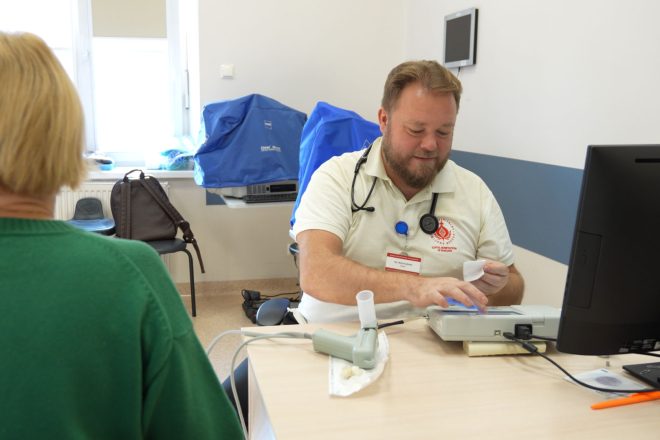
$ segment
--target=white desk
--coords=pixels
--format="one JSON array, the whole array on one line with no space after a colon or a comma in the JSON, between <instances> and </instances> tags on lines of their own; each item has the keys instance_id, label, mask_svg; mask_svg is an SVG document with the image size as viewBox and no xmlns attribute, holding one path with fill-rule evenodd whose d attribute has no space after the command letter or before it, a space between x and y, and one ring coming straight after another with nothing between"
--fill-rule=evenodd
<instances>
[{"instance_id":1,"label":"white desk","mask_svg":"<svg viewBox=\"0 0 660 440\"><path fill-rule=\"evenodd\" d=\"M461 344L441 341L422 321L413 321L404 325L386 328L390 346L390 358L383 374L376 383L354 395L345 398L328 396L328 356L314 352L310 340L278 339L248 344L251 439L271 438L270 433L283 440L300 439L481 439L660 439L660 400L596 411L589 406L604 399L599 394L567 382L559 370L538 356L524 355L469 358L463 353ZM605 367L605 358L565 355L550 350L551 357L573 374ZM349 335L356 331L358 323L275 327L259 327L257 331L269 332L307 330L321 327ZM638 355L610 357L610 371L621 373L622 364L648 362L650 357Z\"/></svg>"}]
</instances>

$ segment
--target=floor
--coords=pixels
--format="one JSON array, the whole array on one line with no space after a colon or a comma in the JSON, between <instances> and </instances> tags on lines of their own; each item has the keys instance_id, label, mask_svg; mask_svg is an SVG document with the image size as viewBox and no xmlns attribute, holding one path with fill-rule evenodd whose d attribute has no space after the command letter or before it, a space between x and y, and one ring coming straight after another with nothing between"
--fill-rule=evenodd
<instances>
[{"instance_id":1,"label":"floor","mask_svg":"<svg viewBox=\"0 0 660 440\"><path fill-rule=\"evenodd\" d=\"M243 327L256 326L247 317L242 308L243 298L241 294L241 289L258 290L263 295L271 295L291 292L291 297L296 295L299 289L296 278L253 280L222 282L202 282L196 283L196 302L197 316L192 318L195 331L203 347L207 349L214 338L221 333L228 330L237 330ZM211 362L219 378L223 380L229 375L231 360L241 340L241 336L230 334L222 339L213 349L210 356ZM191 311L189 288L189 284L178 284L177 286L182 294L182 298L188 311ZM246 357L244 349L237 358L237 363Z\"/></svg>"}]
</instances>

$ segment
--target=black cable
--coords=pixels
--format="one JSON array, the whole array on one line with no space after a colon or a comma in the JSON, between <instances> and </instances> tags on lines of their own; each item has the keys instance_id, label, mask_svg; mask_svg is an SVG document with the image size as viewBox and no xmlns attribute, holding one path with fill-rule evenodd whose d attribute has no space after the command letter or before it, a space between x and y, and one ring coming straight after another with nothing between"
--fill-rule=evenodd
<instances>
[{"instance_id":1,"label":"black cable","mask_svg":"<svg viewBox=\"0 0 660 440\"><path fill-rule=\"evenodd\" d=\"M397 320L399 321L395 321L386 323L378 324L377 328L380 329L391 326L404 324L406 322L403 320Z\"/></svg>"},{"instance_id":2,"label":"black cable","mask_svg":"<svg viewBox=\"0 0 660 440\"><path fill-rule=\"evenodd\" d=\"M544 337L536 335L530 334L530 338L535 339L543 340L545 341L556 342L556 338Z\"/></svg>"},{"instance_id":3,"label":"black cable","mask_svg":"<svg viewBox=\"0 0 660 440\"><path fill-rule=\"evenodd\" d=\"M277 294L269 295L261 295L261 298L265 298L268 299L281 296L290 295L299 295L300 293L300 291L296 291L294 292L286 292Z\"/></svg>"},{"instance_id":4,"label":"black cable","mask_svg":"<svg viewBox=\"0 0 660 440\"><path fill-rule=\"evenodd\" d=\"M632 393L651 392L658 391L660 388L647 388L631 390L623 389L613 389L594 386L581 381L573 376L556 362L544 354L539 352L536 346L528 342L515 337L511 332L504 332L503 336L508 339L518 343L529 352L540 356L551 363L569 377L573 381L577 384L596 391L620 393Z\"/></svg>"},{"instance_id":5,"label":"black cable","mask_svg":"<svg viewBox=\"0 0 660 440\"><path fill-rule=\"evenodd\" d=\"M645 352L640 352L634 351L630 353L636 354L647 355L647 356L660 357L660 355L659 353Z\"/></svg>"}]
</instances>

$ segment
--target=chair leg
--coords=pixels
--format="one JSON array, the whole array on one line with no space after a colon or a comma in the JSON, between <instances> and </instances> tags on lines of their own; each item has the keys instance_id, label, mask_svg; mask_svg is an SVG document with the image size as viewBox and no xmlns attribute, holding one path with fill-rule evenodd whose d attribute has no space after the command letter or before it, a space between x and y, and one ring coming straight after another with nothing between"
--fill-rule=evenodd
<instances>
[{"instance_id":1,"label":"chair leg","mask_svg":"<svg viewBox=\"0 0 660 440\"><path fill-rule=\"evenodd\" d=\"M187 254L189 262L189 273L191 289L191 308L192 316L195 317L196 315L196 304L195 291L194 272L193 259L191 253L186 249L182 250Z\"/></svg>"}]
</instances>

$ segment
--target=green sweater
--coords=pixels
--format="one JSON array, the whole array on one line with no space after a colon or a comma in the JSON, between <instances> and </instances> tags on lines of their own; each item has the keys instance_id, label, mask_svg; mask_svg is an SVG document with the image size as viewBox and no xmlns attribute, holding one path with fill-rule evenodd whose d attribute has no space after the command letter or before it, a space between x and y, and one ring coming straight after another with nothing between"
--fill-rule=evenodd
<instances>
[{"instance_id":1,"label":"green sweater","mask_svg":"<svg viewBox=\"0 0 660 440\"><path fill-rule=\"evenodd\" d=\"M243 438L237 416L222 388L196 336L178 293L157 253L143 242L106 237L77 230L64 222L0 218L0 439L172 439Z\"/></svg>"}]
</instances>

